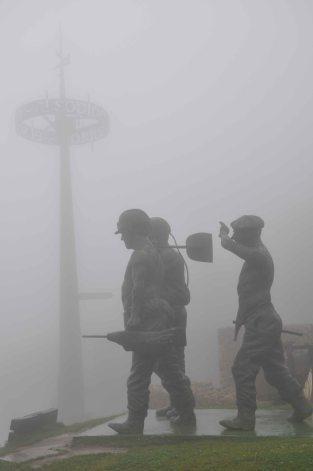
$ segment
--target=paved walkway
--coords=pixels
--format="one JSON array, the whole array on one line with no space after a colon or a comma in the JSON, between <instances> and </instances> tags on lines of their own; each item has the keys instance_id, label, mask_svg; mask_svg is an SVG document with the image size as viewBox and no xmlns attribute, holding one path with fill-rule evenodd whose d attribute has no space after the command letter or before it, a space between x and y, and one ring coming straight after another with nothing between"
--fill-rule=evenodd
<instances>
[{"instance_id":1,"label":"paved walkway","mask_svg":"<svg viewBox=\"0 0 313 471\"><path fill-rule=\"evenodd\" d=\"M313 437L313 422L312 418L301 424L293 425L286 420L291 411L285 410L261 410L257 411L257 419L255 432L236 432L226 431L218 424L219 420L228 417L232 417L236 412L235 410L221 409L196 409L197 422L197 426L195 430L191 431L184 431L182 435L187 435L217 437L233 436L260 437L272 436L291 437L299 436ZM77 434L66 434L46 439L33 445L22 447L15 452L0 459L10 462L23 462L35 460L32 467L37 468L44 464L60 459L68 458L75 455L79 455L97 453L117 453L124 452L127 450L112 446L92 446L88 437L108 437L116 435L105 423L101 425ZM144 435L174 435L176 432L171 426L168 420L165 419L159 420L155 418L155 411L150 410L145 423ZM72 447L72 442L75 437L79 437L79 447ZM127 416L121 416L114 421L123 422ZM84 446L84 437L87 437L86 446Z\"/></svg>"},{"instance_id":2,"label":"paved walkway","mask_svg":"<svg viewBox=\"0 0 313 471\"><path fill-rule=\"evenodd\" d=\"M255 432L245 432L244 434L250 436L313 436L313 422L312 418L301 424L293 425L286 420L291 413L289 410L257 410L256 428ZM221 409L199 409L196 411L197 421L197 425L196 430L189 432L184 432L185 435L207 436L238 436L242 436L242 432L234 432L226 431L223 427L219 425L219 420L227 417L233 417L236 412L235 410ZM155 412L150 410L145 423L144 435L155 435L174 434L175 430L171 426L168 420L160 419L155 418ZM109 428L107 424L103 424L77 435L81 437L102 436L112 436L116 434ZM113 422L123 422L127 416L121 416Z\"/></svg>"},{"instance_id":3,"label":"paved walkway","mask_svg":"<svg viewBox=\"0 0 313 471\"><path fill-rule=\"evenodd\" d=\"M4 461L14 463L33 462L31 468L35 469L40 467L45 464L48 464L57 460L64 459L79 455L109 453L119 453L127 451L121 448L109 446L85 446L83 445L78 448L72 448L72 442L75 434L64 434L58 436L45 439L32 445L24 446L12 453L0 458L0 469L1 467L1 461Z\"/></svg>"}]
</instances>

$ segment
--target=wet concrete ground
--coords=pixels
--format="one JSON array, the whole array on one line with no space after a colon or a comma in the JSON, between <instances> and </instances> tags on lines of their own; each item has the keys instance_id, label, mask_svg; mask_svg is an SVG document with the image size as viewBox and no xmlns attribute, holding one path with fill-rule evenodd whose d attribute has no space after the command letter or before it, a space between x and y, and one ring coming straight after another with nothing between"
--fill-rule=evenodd
<instances>
[{"instance_id":1,"label":"wet concrete ground","mask_svg":"<svg viewBox=\"0 0 313 471\"><path fill-rule=\"evenodd\" d=\"M12 453L1 457L1 460L9 462L23 462L36 459L42 457L50 457L58 455L62 451L67 449L71 446L72 436L69 434L64 434L58 436L45 439L32 445L20 447L19 449Z\"/></svg>"},{"instance_id":2,"label":"wet concrete ground","mask_svg":"<svg viewBox=\"0 0 313 471\"><path fill-rule=\"evenodd\" d=\"M14 463L33 462L30 468L35 469L39 468L43 465L59 460L68 458L79 455L109 453L122 453L127 451L121 448L109 446L82 446L78 448L72 448L72 441L74 437L74 434L66 434L45 439L35 444L22 447L14 452L0 458L0 470L1 468L1 461L4 461Z\"/></svg>"},{"instance_id":3,"label":"wet concrete ground","mask_svg":"<svg viewBox=\"0 0 313 471\"><path fill-rule=\"evenodd\" d=\"M196 409L197 422L197 426L195 430L184 430L180 435L189 435L215 437L239 437L264 437L269 436L292 437L298 436L307 437L313 437L313 422L312 417L301 424L291 424L286 420L290 414L290 410L258 410L257 415L256 428L255 432L243 432L227 431L217 422L224 418L233 417L236 412L235 410L221 409ZM108 437L117 435L106 423L78 434L65 434L60 436L49 438L30 446L23 447L13 453L1 458L9 462L22 462L35 460L33 468L39 467L44 464L60 459L68 458L75 455L98 453L118 453L126 451L117 447L99 446L95 447L84 445L84 437ZM155 411L150 410L146 420L144 434L147 435L169 435L177 433L171 426L168 420L164 419L160 420L155 418ZM72 442L75 437L79 437L80 448L72 448ZM113 421L117 422L123 422L127 416L123 415Z\"/></svg>"},{"instance_id":4,"label":"wet concrete ground","mask_svg":"<svg viewBox=\"0 0 313 471\"><path fill-rule=\"evenodd\" d=\"M240 435L257 436L309 436L313 437L313 420L311 418L301 424L292 424L287 421L288 416L292 413L288 410L257 410L256 428L255 432L238 432L226 431L223 427L219 425L219 420L226 418L233 417L236 412L235 410L221 409L196 409L197 422L197 426L195 430L182 432L185 435L208 436L236 436ZM171 426L168 420L162 419L162 420L155 418L155 411L150 410L145 423L144 435L154 435L175 434L176 432ZM102 424L78 435L81 437L102 436L112 436L116 434L106 424ZM114 420L114 422L124 422L126 415Z\"/></svg>"}]
</instances>

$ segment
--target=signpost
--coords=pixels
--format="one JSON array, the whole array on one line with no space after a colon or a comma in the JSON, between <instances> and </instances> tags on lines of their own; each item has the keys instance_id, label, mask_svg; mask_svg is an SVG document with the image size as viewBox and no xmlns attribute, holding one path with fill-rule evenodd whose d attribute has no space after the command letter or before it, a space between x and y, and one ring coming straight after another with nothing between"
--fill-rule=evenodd
<instances>
[{"instance_id":1,"label":"signpost","mask_svg":"<svg viewBox=\"0 0 313 471\"><path fill-rule=\"evenodd\" d=\"M60 38L59 62L57 67L59 71L59 96L55 98L49 98L36 100L23 105L17 110L15 118L16 130L19 135L29 140L43 144L58 146L60 163L60 293L59 316L60 340L58 402L59 418L65 423L72 423L84 419L84 402L83 379L78 286L72 194L70 160L70 146L94 142L105 137L109 130L109 120L108 115L102 107L89 101L68 98L66 94L64 69L69 63L69 56L64 56L62 48L62 42Z\"/></svg>"}]
</instances>

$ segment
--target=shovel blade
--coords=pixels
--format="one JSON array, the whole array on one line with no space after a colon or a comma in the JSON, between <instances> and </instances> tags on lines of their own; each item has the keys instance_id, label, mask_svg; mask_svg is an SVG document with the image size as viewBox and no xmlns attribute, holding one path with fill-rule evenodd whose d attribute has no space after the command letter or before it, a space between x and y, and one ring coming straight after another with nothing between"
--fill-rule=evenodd
<instances>
[{"instance_id":1,"label":"shovel blade","mask_svg":"<svg viewBox=\"0 0 313 471\"><path fill-rule=\"evenodd\" d=\"M186 241L186 251L189 258L195 261L206 262L213 263L213 251L212 234L208 233L196 233L189 236Z\"/></svg>"}]
</instances>

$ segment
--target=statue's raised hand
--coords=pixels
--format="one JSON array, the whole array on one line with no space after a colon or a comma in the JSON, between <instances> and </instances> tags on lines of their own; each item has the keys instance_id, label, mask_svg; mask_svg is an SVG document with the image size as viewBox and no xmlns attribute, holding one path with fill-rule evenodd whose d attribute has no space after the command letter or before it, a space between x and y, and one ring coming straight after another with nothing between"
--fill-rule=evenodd
<instances>
[{"instance_id":1,"label":"statue's raised hand","mask_svg":"<svg viewBox=\"0 0 313 471\"><path fill-rule=\"evenodd\" d=\"M220 225L220 230L219 237L226 236L228 236L230 231L229 227L223 222L220 221L219 223Z\"/></svg>"}]
</instances>

